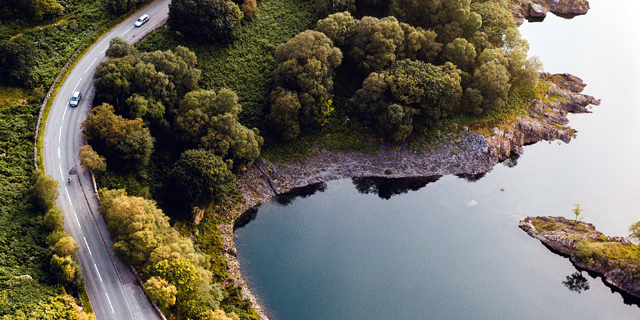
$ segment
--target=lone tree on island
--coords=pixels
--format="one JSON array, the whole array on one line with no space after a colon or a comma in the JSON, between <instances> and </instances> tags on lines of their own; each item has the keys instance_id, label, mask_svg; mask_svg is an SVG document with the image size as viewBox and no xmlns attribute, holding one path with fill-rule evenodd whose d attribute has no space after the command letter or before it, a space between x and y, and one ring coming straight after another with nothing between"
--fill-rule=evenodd
<instances>
[{"instance_id":1,"label":"lone tree on island","mask_svg":"<svg viewBox=\"0 0 640 320\"><path fill-rule=\"evenodd\" d=\"M575 221L577 222L579 217L581 214L583 210L580 205L581 204L577 203L573 205L575 205L575 208L573 209L572 210L576 217Z\"/></svg>"}]
</instances>

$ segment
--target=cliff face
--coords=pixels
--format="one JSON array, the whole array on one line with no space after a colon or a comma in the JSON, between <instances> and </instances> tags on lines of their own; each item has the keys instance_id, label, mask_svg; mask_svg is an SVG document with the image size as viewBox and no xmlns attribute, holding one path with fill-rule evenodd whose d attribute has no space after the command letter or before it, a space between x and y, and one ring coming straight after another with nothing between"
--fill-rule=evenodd
<instances>
[{"instance_id":1,"label":"cliff face","mask_svg":"<svg viewBox=\"0 0 640 320\"><path fill-rule=\"evenodd\" d=\"M524 21L524 19L537 20L541 20L546 17L547 11L562 16L573 16L586 14L590 8L588 0L512 0L509 5L511 11L518 25L521 25Z\"/></svg>"},{"instance_id":2,"label":"cliff face","mask_svg":"<svg viewBox=\"0 0 640 320\"><path fill-rule=\"evenodd\" d=\"M569 258L575 266L595 273L601 276L605 282L632 296L640 298L640 284L638 279L634 278L634 274L639 266L634 261L602 258L595 254L591 262L585 262L577 256L575 246L581 241L590 241L599 243L605 246L635 246L629 239L622 237L609 237L597 231L592 224L568 220L562 217L529 217L519 222L519 227L533 237L539 240L548 247ZM544 230L535 227L547 226Z\"/></svg>"}]
</instances>

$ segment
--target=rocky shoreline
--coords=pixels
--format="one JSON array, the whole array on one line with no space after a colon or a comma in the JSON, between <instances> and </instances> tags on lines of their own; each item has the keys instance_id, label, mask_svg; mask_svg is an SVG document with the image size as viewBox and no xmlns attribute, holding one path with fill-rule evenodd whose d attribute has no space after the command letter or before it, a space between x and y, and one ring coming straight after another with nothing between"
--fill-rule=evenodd
<instances>
[{"instance_id":1,"label":"rocky shoreline","mask_svg":"<svg viewBox=\"0 0 640 320\"><path fill-rule=\"evenodd\" d=\"M570 18L579 15L583 15L587 13L590 8L589 2L586 0L512 0L509 5L511 11L518 26L519 26L523 23L525 19L532 21L543 21L549 11L559 16Z\"/></svg>"},{"instance_id":2,"label":"rocky shoreline","mask_svg":"<svg viewBox=\"0 0 640 320\"><path fill-rule=\"evenodd\" d=\"M610 246L635 246L630 240L624 237L610 237L598 232L592 224L569 220L562 217L528 217L519 222L519 227L532 237L538 239L547 247L563 256L568 257L576 267L592 272L602 277L604 282L617 289L636 298L640 298L640 282L633 276L639 266L629 261L619 260L612 260L601 258L594 254L594 258L589 263L578 257L575 248L578 243L582 241L596 242Z\"/></svg>"},{"instance_id":3,"label":"rocky shoreline","mask_svg":"<svg viewBox=\"0 0 640 320\"><path fill-rule=\"evenodd\" d=\"M242 214L277 196L299 188L332 180L368 177L403 178L437 176L454 174L464 177L480 177L491 170L497 163L510 157L522 155L523 146L544 140L560 140L568 144L576 132L568 126L569 121L566 117L568 113L589 113L588 105L599 105L600 100L581 93L586 85L580 78L567 74L554 74L543 73L539 76L547 89L539 99L534 99L526 105L529 114L529 118L519 118L514 125L506 128L493 128L489 138L473 132L473 128L464 128L463 133L459 135L446 134L444 141L435 146L426 146L425 151L418 151L406 144L390 144L380 147L375 154L334 151L315 147L305 162L291 162L264 159L258 160L242 175L237 178L237 187L244 200L229 205L223 212L217 212L235 223ZM244 297L252 302L261 319L269 319L243 278L236 255L237 250L233 238L233 224L219 225L224 247L223 253L235 283L241 286Z\"/></svg>"}]
</instances>

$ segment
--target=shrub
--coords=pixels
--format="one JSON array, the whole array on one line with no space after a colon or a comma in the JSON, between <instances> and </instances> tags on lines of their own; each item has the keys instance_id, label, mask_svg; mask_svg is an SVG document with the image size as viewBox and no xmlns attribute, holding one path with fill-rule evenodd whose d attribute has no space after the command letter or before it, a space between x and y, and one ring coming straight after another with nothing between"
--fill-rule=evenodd
<instances>
[{"instance_id":1,"label":"shrub","mask_svg":"<svg viewBox=\"0 0 640 320\"><path fill-rule=\"evenodd\" d=\"M245 0L243 4L242 5L241 10L245 18L252 19L256 17L258 15L259 11L258 9L256 0Z\"/></svg>"}]
</instances>

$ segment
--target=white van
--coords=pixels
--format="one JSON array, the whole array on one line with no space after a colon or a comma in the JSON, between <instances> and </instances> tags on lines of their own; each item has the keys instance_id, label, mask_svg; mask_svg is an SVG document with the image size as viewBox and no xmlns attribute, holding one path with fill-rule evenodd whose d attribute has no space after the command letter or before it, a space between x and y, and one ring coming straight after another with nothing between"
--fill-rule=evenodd
<instances>
[{"instance_id":1,"label":"white van","mask_svg":"<svg viewBox=\"0 0 640 320\"><path fill-rule=\"evenodd\" d=\"M135 27L139 27L145 23L149 20L149 16L146 14L144 14L134 23Z\"/></svg>"}]
</instances>

